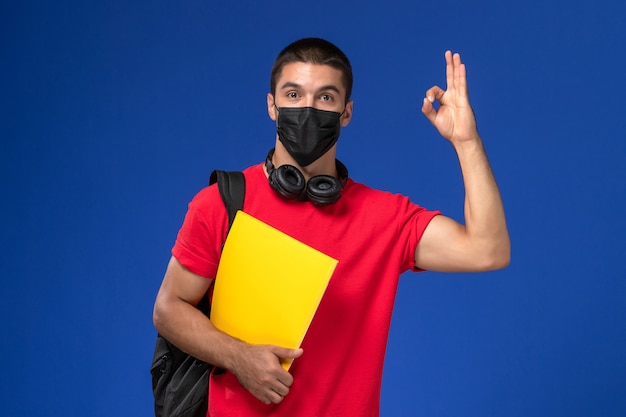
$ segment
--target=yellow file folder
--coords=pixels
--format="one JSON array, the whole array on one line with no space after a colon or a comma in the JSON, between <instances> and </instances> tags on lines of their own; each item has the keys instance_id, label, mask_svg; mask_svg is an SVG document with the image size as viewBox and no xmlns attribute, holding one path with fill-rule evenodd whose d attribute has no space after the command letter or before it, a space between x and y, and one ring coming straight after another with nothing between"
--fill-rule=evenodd
<instances>
[{"instance_id":1,"label":"yellow file folder","mask_svg":"<svg viewBox=\"0 0 626 417\"><path fill-rule=\"evenodd\" d=\"M338 261L268 225L244 212L238 210L224 246L215 281L210 318L215 327L232 336L251 344L270 344L294 349L300 346L336 266ZM292 361L286 360L281 364L288 370Z\"/></svg>"}]
</instances>

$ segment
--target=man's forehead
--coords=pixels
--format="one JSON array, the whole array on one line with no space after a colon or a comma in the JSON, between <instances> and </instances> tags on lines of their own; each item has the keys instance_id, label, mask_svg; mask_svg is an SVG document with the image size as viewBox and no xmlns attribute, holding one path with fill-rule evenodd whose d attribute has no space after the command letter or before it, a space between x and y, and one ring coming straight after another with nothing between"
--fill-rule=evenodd
<instances>
[{"instance_id":1,"label":"man's forehead","mask_svg":"<svg viewBox=\"0 0 626 417\"><path fill-rule=\"evenodd\" d=\"M301 62L293 62L285 65L282 69L277 81L277 86L279 89L290 88L296 86L321 88L324 87L329 87L338 91L345 92L345 88L343 82L342 72L338 69L328 65L324 65Z\"/></svg>"}]
</instances>

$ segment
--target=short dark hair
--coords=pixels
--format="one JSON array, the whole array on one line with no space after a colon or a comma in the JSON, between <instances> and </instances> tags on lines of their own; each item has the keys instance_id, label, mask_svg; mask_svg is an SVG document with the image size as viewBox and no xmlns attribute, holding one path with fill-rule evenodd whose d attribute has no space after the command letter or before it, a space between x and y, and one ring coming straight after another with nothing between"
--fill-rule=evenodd
<instances>
[{"instance_id":1,"label":"short dark hair","mask_svg":"<svg viewBox=\"0 0 626 417\"><path fill-rule=\"evenodd\" d=\"M341 71L344 85L346 92L346 103L349 99L352 91L353 77L351 65L346 55L336 46L330 42L319 38L305 38L296 41L284 48L276 58L272 68L270 82L270 90L272 95L275 95L277 80L284 66L290 63L297 62L309 63L321 65L328 65Z\"/></svg>"}]
</instances>

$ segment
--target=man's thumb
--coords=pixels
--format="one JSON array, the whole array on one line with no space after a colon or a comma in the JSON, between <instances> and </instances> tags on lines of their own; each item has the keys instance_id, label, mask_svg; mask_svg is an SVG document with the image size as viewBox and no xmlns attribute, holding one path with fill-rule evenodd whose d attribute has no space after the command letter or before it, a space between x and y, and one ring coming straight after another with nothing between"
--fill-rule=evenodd
<instances>
[{"instance_id":1,"label":"man's thumb","mask_svg":"<svg viewBox=\"0 0 626 417\"><path fill-rule=\"evenodd\" d=\"M272 352L280 358L296 358L300 357L303 353L303 349L301 348L296 349L292 349L280 347L275 347Z\"/></svg>"}]
</instances>

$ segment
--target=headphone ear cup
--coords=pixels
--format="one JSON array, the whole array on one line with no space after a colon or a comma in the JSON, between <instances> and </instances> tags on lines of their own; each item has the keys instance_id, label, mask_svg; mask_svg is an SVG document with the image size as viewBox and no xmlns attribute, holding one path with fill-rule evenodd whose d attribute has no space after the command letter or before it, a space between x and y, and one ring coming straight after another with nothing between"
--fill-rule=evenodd
<instances>
[{"instance_id":1,"label":"headphone ear cup","mask_svg":"<svg viewBox=\"0 0 626 417\"><path fill-rule=\"evenodd\" d=\"M295 167L291 165L283 165L278 168L273 170L269 175L270 185L280 194L285 197L295 199L302 199L306 185L306 181L302 173Z\"/></svg>"},{"instance_id":2,"label":"headphone ear cup","mask_svg":"<svg viewBox=\"0 0 626 417\"><path fill-rule=\"evenodd\" d=\"M340 180L332 176L324 175L320 175L310 178L306 186L306 193L309 200L318 205L325 205L334 203L340 199L343 186Z\"/></svg>"}]
</instances>

